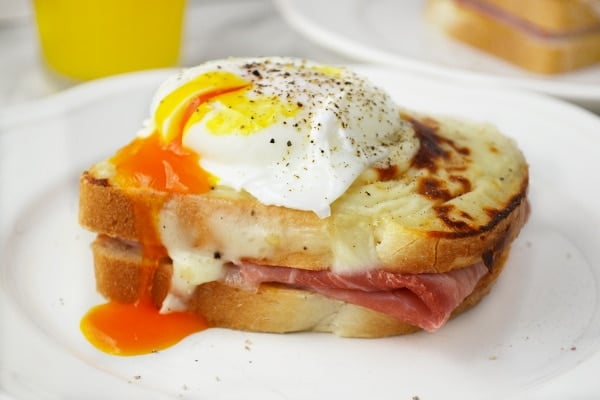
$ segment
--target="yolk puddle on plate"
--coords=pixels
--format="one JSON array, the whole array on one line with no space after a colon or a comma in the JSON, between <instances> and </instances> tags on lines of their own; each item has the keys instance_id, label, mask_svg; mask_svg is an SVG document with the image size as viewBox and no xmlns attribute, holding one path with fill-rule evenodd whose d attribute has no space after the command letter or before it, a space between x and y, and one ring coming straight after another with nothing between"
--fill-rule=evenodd
<instances>
[{"instance_id":1,"label":"yolk puddle on plate","mask_svg":"<svg viewBox=\"0 0 600 400\"><path fill-rule=\"evenodd\" d=\"M188 312L177 312L166 314L160 314L155 306L149 301L141 301L135 304L122 304L112 301L104 304L93 307L84 317L81 322L81 330L88 341L101 351L115 355L141 355L168 348L193 333L206 329L207 325L202 317Z\"/></svg>"},{"instance_id":2,"label":"yolk puddle on plate","mask_svg":"<svg viewBox=\"0 0 600 400\"><path fill-rule=\"evenodd\" d=\"M167 348L175 344L189 335L207 328L207 323L200 315L189 312L176 312L161 314L153 301L152 282L158 267L158 261L166 256L165 248L148 246L143 249L142 255L143 259L141 268L138 272L138 291L140 299L134 303L122 303L112 300L106 303L93 307L85 314L80 323L80 329L88 341L98 349L108 354L124 356L146 354Z\"/></svg>"}]
</instances>

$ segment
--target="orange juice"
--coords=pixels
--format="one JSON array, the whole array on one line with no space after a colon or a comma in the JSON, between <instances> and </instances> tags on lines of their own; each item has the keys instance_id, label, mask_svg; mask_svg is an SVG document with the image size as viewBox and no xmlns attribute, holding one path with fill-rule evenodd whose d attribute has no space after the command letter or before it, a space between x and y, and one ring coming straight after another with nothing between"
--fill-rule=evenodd
<instances>
[{"instance_id":1,"label":"orange juice","mask_svg":"<svg viewBox=\"0 0 600 400\"><path fill-rule=\"evenodd\" d=\"M69 77L77 79L91 79L119 73L137 70L172 66L178 63L180 50L185 0L33 0L42 51L45 62L54 70Z\"/></svg>"}]
</instances>

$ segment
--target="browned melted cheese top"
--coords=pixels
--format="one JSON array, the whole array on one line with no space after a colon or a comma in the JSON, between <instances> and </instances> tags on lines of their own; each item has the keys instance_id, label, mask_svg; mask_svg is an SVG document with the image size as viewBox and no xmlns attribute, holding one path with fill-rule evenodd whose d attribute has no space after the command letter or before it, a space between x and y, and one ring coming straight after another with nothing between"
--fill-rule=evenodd
<instances>
[{"instance_id":1,"label":"browned melted cheese top","mask_svg":"<svg viewBox=\"0 0 600 400\"><path fill-rule=\"evenodd\" d=\"M486 235L525 201L528 187L528 168L525 159L512 139L503 135L494 127L490 125L446 118L436 119L411 113L402 116L411 124L420 145L408 168L395 173L392 168L378 170L377 181L363 182L354 186L333 205L333 216L339 220L347 217L349 225L356 227L360 218L366 230L373 226L377 254L391 254L400 246L411 246L410 238L424 235L434 238L465 238ZM345 234L338 229L334 233Z\"/></svg>"},{"instance_id":2,"label":"browned melted cheese top","mask_svg":"<svg viewBox=\"0 0 600 400\"><path fill-rule=\"evenodd\" d=\"M416 188L418 193L436 203L433 207L438 217L450 230L446 232L430 232L431 236L452 237L460 237L472 235L489 230L519 205L526 195L527 179L519 190L498 208L484 208L484 212L490 217L488 223L481 225L475 222L475 218L467 211L459 209L448 201L471 191L473 185L470 178L465 172L473 169L472 151L466 144L459 145L453 140L439 134L439 124L436 120L429 118L418 120L414 118L408 118L414 129L420 143L420 147L412 162L411 167L421 170L418 175ZM494 155L499 152L495 145L490 144L487 150ZM449 174L443 178L438 174L442 169Z\"/></svg>"}]
</instances>

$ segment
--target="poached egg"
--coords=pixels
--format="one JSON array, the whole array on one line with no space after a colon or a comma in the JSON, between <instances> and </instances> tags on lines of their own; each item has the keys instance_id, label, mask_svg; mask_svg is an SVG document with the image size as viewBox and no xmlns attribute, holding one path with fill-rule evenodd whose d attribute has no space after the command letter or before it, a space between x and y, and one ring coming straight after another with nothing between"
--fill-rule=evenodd
<instances>
[{"instance_id":1,"label":"poached egg","mask_svg":"<svg viewBox=\"0 0 600 400\"><path fill-rule=\"evenodd\" d=\"M399 108L387 94L359 75L345 68L326 66L305 60L272 57L268 58L235 58L213 61L182 71L169 79L158 89L151 106L151 118L139 135L139 139L159 141L159 146L175 154L178 160L171 160L167 154L147 156L162 157L163 161L158 167L164 177L166 189L181 192L201 192L218 185L248 192L263 204L315 212L321 219L330 215L330 207L360 175L370 168L383 168L409 162L418 146L410 125L401 118ZM142 175L141 180L152 181Z\"/></svg>"}]
</instances>

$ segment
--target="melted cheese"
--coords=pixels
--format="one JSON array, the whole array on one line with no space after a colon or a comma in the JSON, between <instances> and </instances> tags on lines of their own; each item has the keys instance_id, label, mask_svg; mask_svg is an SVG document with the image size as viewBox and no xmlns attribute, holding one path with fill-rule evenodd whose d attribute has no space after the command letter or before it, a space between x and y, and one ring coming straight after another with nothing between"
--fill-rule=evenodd
<instances>
[{"instance_id":1,"label":"melted cheese","mask_svg":"<svg viewBox=\"0 0 600 400\"><path fill-rule=\"evenodd\" d=\"M161 309L162 313L187 310L186 303L196 287L207 282L218 281L225 275L224 262L212 255L208 255L192 251L180 249L172 249L170 252L173 264L173 273L170 290L167 296L163 301Z\"/></svg>"},{"instance_id":2,"label":"melted cheese","mask_svg":"<svg viewBox=\"0 0 600 400\"><path fill-rule=\"evenodd\" d=\"M209 282L218 280L224 276L226 264L231 262L235 263L244 258L260 258L269 256L273 248L280 242L279 237L262 229L259 225L247 224L240 226L233 225L232 220L215 213L208 216L205 222L210 232L210 238L206 238L207 242L199 248L194 238L198 235L190 233L190 227L186 227L171 203L167 203L160 212L159 221L161 240L173 262L173 275L170 291L163 303L161 311L186 310L186 302L198 285Z\"/></svg>"}]
</instances>

